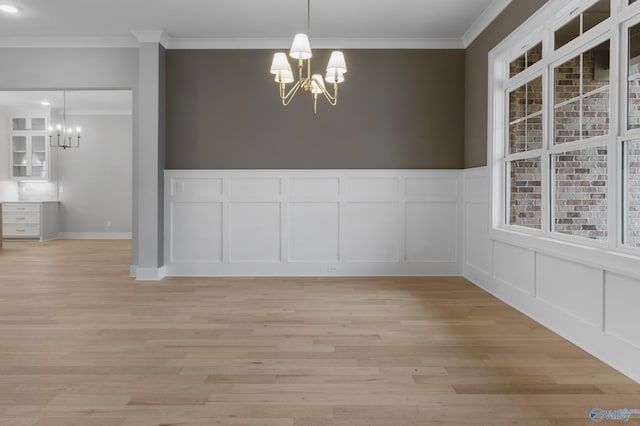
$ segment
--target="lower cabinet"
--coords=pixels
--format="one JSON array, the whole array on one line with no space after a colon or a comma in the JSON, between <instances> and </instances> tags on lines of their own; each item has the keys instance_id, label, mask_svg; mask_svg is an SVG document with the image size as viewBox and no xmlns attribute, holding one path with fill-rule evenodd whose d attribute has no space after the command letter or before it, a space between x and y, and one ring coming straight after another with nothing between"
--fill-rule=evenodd
<instances>
[{"instance_id":1,"label":"lower cabinet","mask_svg":"<svg viewBox=\"0 0 640 426\"><path fill-rule=\"evenodd\" d=\"M2 227L3 238L8 239L35 239L44 241L57 238L58 232L58 202L10 202L3 204Z\"/></svg>"}]
</instances>

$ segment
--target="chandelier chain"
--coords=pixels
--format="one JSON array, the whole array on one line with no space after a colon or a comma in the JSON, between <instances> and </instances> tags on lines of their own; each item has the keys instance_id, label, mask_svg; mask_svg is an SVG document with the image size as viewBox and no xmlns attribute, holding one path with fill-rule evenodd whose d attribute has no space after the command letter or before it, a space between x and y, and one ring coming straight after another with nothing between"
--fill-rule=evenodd
<instances>
[{"instance_id":1,"label":"chandelier chain","mask_svg":"<svg viewBox=\"0 0 640 426\"><path fill-rule=\"evenodd\" d=\"M310 30L310 0L307 0L307 34L310 38L311 35Z\"/></svg>"}]
</instances>

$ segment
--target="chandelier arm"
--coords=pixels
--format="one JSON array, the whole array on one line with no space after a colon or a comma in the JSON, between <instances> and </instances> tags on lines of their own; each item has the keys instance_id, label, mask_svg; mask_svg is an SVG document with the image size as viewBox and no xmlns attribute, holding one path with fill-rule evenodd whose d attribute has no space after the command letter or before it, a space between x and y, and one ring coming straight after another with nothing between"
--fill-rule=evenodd
<instances>
[{"instance_id":1,"label":"chandelier arm","mask_svg":"<svg viewBox=\"0 0 640 426\"><path fill-rule=\"evenodd\" d=\"M299 80L289 91L289 92L284 95L281 94L281 96L282 102L284 106L287 106L293 98L301 86L302 80Z\"/></svg>"},{"instance_id":2,"label":"chandelier arm","mask_svg":"<svg viewBox=\"0 0 640 426\"><path fill-rule=\"evenodd\" d=\"M336 106L337 102L338 88L336 83L334 83L334 95L328 92L328 91L321 83L321 82L316 81L318 79L312 79L316 82L316 86L318 86L327 100L332 106Z\"/></svg>"},{"instance_id":3,"label":"chandelier arm","mask_svg":"<svg viewBox=\"0 0 640 426\"><path fill-rule=\"evenodd\" d=\"M323 94L327 100L332 106L336 106L337 104L337 87L335 87L334 90L335 91L334 95L331 95L325 88L321 88Z\"/></svg>"}]
</instances>

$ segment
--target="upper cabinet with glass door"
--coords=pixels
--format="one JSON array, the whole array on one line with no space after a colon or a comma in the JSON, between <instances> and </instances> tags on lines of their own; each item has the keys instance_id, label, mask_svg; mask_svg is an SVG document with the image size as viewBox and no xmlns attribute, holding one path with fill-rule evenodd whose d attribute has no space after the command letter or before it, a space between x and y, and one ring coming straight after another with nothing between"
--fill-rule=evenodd
<instances>
[{"instance_id":1,"label":"upper cabinet with glass door","mask_svg":"<svg viewBox=\"0 0 640 426\"><path fill-rule=\"evenodd\" d=\"M11 118L10 127L11 131L10 138L10 146L11 152L9 156L10 163L11 177L14 180L49 180L50 161L49 148L47 141L47 117L41 115L39 116L17 116Z\"/></svg>"},{"instance_id":2,"label":"upper cabinet with glass door","mask_svg":"<svg viewBox=\"0 0 640 426\"><path fill-rule=\"evenodd\" d=\"M46 132L47 128L46 124L47 122L46 117L40 116L34 116L24 117L13 117L11 120L11 132L28 132L32 131L37 132Z\"/></svg>"}]
</instances>

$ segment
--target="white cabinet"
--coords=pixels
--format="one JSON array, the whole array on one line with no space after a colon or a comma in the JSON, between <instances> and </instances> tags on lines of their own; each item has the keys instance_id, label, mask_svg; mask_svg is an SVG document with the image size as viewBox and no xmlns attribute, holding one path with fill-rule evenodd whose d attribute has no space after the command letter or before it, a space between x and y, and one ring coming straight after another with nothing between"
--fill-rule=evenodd
<instances>
[{"instance_id":1,"label":"white cabinet","mask_svg":"<svg viewBox=\"0 0 640 426\"><path fill-rule=\"evenodd\" d=\"M47 132L47 121L46 117L42 116L26 116L22 117L13 117L11 120L11 132L24 132L28 131Z\"/></svg>"},{"instance_id":2,"label":"white cabinet","mask_svg":"<svg viewBox=\"0 0 640 426\"><path fill-rule=\"evenodd\" d=\"M10 166L11 176L13 180L49 180L50 176L50 159L48 137L46 132L47 118L42 116L34 117L15 117L11 118L10 150Z\"/></svg>"},{"instance_id":3,"label":"white cabinet","mask_svg":"<svg viewBox=\"0 0 640 426\"><path fill-rule=\"evenodd\" d=\"M5 239L13 238L24 239L37 239L43 241L57 238L58 230L58 202L10 202L3 204L2 225L2 234Z\"/></svg>"}]
</instances>

